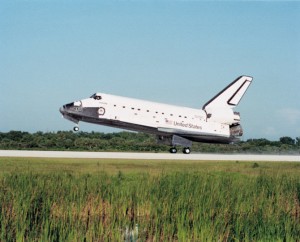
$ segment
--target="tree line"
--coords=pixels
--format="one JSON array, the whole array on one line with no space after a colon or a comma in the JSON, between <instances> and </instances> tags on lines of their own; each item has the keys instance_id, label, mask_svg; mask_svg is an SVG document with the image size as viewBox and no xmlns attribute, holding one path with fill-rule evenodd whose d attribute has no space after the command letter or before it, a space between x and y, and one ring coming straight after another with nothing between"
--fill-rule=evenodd
<instances>
[{"instance_id":1,"label":"tree line","mask_svg":"<svg viewBox=\"0 0 300 242\"><path fill-rule=\"evenodd\" d=\"M168 152L170 146L161 145L157 144L155 135L142 133L126 132L109 133L89 132L81 132L75 133L71 131L45 132L39 132L33 133L18 131L12 131L4 133L0 133L0 149L37 150L58 150L81 151L132 151L155 152ZM215 153L251 153L282 154L300 154L300 137L293 138L291 137L285 136L276 141L271 141L264 138L256 139L249 139L245 141L240 141L234 144L214 144L198 143L194 142L192 148L192 152Z\"/></svg>"}]
</instances>

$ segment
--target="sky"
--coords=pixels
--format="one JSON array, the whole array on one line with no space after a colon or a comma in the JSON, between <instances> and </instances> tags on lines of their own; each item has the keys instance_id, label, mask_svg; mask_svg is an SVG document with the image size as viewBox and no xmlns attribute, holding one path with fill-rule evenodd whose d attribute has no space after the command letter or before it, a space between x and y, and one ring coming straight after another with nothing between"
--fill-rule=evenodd
<instances>
[{"instance_id":1,"label":"sky","mask_svg":"<svg viewBox=\"0 0 300 242\"><path fill-rule=\"evenodd\" d=\"M241 113L242 125L244 129L244 139L261 138L276 140L283 136L300 137L300 1L116 1L42 0L6 1L0 0L0 132L7 132L11 130L53 132L61 130L71 130L74 125L60 116L59 108L64 104L91 96L95 91L202 109L203 104L240 75L248 75L254 78L252 84L236 109ZM81 131L114 132L118 130L96 125L81 123Z\"/></svg>"}]
</instances>

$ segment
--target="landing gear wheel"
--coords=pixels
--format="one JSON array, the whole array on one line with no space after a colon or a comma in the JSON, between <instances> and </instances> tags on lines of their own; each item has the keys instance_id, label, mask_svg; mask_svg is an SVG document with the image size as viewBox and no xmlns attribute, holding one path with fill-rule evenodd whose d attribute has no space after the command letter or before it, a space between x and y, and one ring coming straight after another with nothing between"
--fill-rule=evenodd
<instances>
[{"instance_id":1,"label":"landing gear wheel","mask_svg":"<svg viewBox=\"0 0 300 242\"><path fill-rule=\"evenodd\" d=\"M189 147L185 147L183 150L183 153L186 154L190 154L191 152L190 148Z\"/></svg>"},{"instance_id":2,"label":"landing gear wheel","mask_svg":"<svg viewBox=\"0 0 300 242\"><path fill-rule=\"evenodd\" d=\"M177 153L177 149L175 147L171 147L169 151L171 151L169 152L173 154Z\"/></svg>"},{"instance_id":3,"label":"landing gear wheel","mask_svg":"<svg viewBox=\"0 0 300 242\"><path fill-rule=\"evenodd\" d=\"M72 129L76 132L80 131L79 130L79 128L80 127L76 126Z\"/></svg>"}]
</instances>

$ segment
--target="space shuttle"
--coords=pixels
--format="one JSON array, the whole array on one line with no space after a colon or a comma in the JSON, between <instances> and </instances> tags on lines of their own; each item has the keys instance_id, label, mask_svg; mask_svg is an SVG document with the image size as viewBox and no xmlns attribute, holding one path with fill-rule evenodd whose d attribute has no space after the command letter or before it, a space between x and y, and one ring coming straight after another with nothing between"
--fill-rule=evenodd
<instances>
[{"instance_id":1,"label":"space shuttle","mask_svg":"<svg viewBox=\"0 0 300 242\"><path fill-rule=\"evenodd\" d=\"M243 134L239 112L234 111L251 83L253 78L249 76L240 76L207 102L199 109L184 107L142 100L103 93L95 93L91 97L63 105L60 109L60 112L64 118L75 123L74 131L79 131L79 122L85 122L119 128L132 131L144 132L156 135L158 143L169 145L171 153L177 153L177 147L182 145L184 154L189 154L191 151L192 142L217 143L221 143L225 144L238 141Z\"/></svg>"}]
</instances>

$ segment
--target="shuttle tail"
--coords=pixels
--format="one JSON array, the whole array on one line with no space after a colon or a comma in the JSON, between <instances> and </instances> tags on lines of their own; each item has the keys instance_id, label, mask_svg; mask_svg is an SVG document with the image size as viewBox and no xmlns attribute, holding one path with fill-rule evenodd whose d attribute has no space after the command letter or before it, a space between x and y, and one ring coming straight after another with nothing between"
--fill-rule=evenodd
<instances>
[{"instance_id":1,"label":"shuttle tail","mask_svg":"<svg viewBox=\"0 0 300 242\"><path fill-rule=\"evenodd\" d=\"M227 107L232 108L236 107L239 103L241 99L251 83L253 78L248 76L240 76L210 100L203 106L203 110L214 108L225 108Z\"/></svg>"},{"instance_id":2,"label":"shuttle tail","mask_svg":"<svg viewBox=\"0 0 300 242\"><path fill-rule=\"evenodd\" d=\"M239 123L239 114L233 111L232 109L237 106L248 88L251 83L253 78L249 76L240 76L210 100L203 106L203 110L207 112L207 118L211 120L211 121L215 121L224 123L229 124Z\"/></svg>"}]
</instances>

